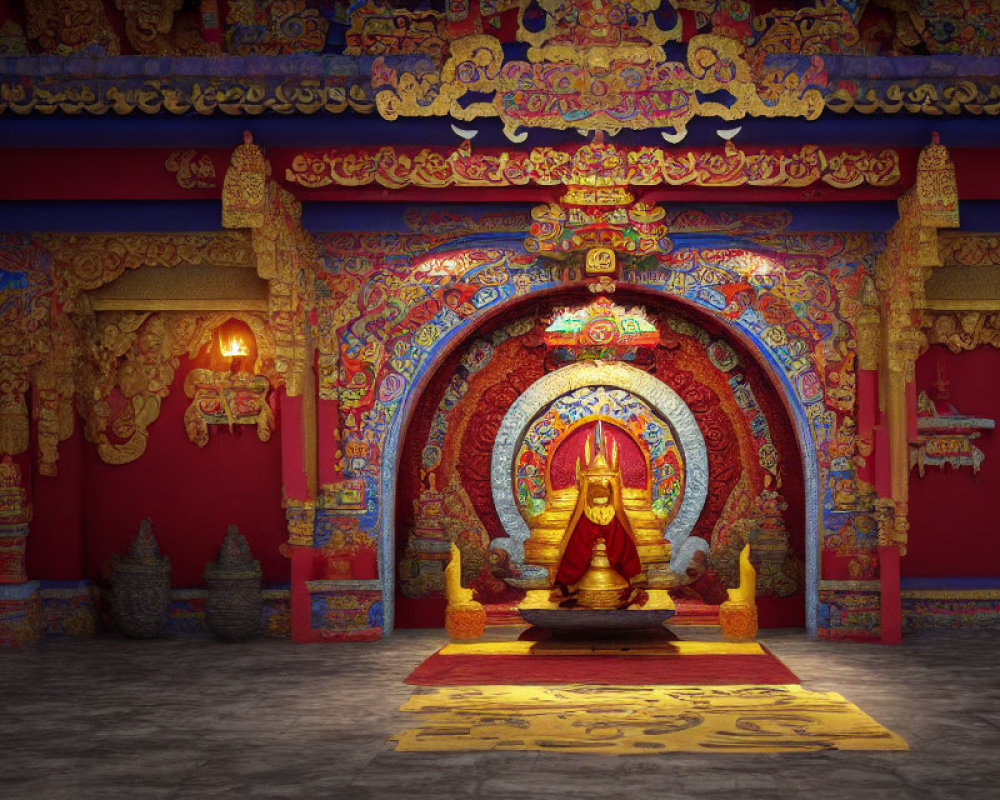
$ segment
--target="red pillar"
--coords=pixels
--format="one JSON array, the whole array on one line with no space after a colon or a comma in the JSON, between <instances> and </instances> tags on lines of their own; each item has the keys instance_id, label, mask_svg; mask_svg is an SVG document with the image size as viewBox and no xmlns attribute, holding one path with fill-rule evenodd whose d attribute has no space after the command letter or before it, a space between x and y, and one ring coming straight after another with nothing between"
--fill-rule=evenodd
<instances>
[{"instance_id":1,"label":"red pillar","mask_svg":"<svg viewBox=\"0 0 1000 800\"><path fill-rule=\"evenodd\" d=\"M879 546L879 560L881 587L881 642L888 644L899 644L901 640L901 604L900 581L900 556L899 549L894 546Z\"/></svg>"},{"instance_id":2,"label":"red pillar","mask_svg":"<svg viewBox=\"0 0 1000 800\"><path fill-rule=\"evenodd\" d=\"M283 388L280 392L282 473L283 496L289 528L289 539L286 549L291 561L290 607L292 640L298 642L310 641L310 598L306 581L312 579L313 553L311 534L312 517L308 512L311 502L308 470L306 462L306 423L303 396L290 397Z\"/></svg>"}]
</instances>

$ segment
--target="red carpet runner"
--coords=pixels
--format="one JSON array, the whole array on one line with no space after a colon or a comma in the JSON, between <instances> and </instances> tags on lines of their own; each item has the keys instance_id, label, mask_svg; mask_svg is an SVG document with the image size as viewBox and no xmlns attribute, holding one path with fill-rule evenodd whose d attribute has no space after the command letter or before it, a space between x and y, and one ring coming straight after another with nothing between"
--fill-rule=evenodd
<instances>
[{"instance_id":1,"label":"red carpet runner","mask_svg":"<svg viewBox=\"0 0 1000 800\"><path fill-rule=\"evenodd\" d=\"M525 643L498 643L491 648L498 652L486 652L490 645L451 645L430 656L407 677L406 684L428 686L581 684L598 685L721 685L754 684L781 685L799 683L798 678L782 662L763 646L752 643L742 652L724 652L740 648L721 644L716 649L721 652L708 652L710 643L682 642L675 645L676 652L665 652L672 648L660 647L646 650L630 647L616 649L608 647L596 652L562 649L557 653L545 654L553 648L540 642L528 653ZM503 653L504 649L521 652ZM700 645L693 649L684 645Z\"/></svg>"}]
</instances>

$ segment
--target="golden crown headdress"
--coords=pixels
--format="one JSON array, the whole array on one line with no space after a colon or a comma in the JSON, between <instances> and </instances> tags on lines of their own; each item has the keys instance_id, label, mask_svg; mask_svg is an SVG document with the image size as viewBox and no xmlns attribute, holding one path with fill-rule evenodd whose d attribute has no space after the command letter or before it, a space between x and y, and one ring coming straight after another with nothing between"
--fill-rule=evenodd
<instances>
[{"instance_id":1,"label":"golden crown headdress","mask_svg":"<svg viewBox=\"0 0 1000 800\"><path fill-rule=\"evenodd\" d=\"M605 438L602 421L599 420L596 426L593 439L588 436L584 446L584 461L582 466L579 456L576 462L576 475L578 483L583 473L590 479L600 477L620 477L619 451L618 444L613 439ZM594 444L593 450L591 446L592 440Z\"/></svg>"}]
</instances>

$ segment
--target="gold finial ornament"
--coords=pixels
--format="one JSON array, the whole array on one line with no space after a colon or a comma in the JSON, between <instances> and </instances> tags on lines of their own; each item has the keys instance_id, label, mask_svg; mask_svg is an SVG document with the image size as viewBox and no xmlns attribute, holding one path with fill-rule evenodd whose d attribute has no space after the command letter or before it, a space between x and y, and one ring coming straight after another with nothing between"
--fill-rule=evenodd
<instances>
[{"instance_id":1,"label":"gold finial ornament","mask_svg":"<svg viewBox=\"0 0 1000 800\"><path fill-rule=\"evenodd\" d=\"M611 567L604 539L597 539L594 543L590 565L577 586L576 598L579 605L586 608L605 609L619 608L627 600L632 588L629 581Z\"/></svg>"}]
</instances>

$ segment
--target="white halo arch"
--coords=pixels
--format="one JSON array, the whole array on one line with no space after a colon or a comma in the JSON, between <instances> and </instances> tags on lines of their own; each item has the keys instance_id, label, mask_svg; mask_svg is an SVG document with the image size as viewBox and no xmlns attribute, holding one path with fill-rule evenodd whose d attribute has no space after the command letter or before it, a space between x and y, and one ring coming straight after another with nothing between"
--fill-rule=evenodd
<instances>
[{"instance_id":1,"label":"white halo arch","mask_svg":"<svg viewBox=\"0 0 1000 800\"><path fill-rule=\"evenodd\" d=\"M551 403L565 394L584 387L601 386L626 390L638 396L660 415L674 429L685 466L685 487L679 510L664 532L664 536L673 543L679 543L689 536L702 512L707 496L709 480L706 444L694 414L674 390L647 372L625 363L592 361L570 364L543 376L528 387L509 408L502 421L495 439L491 461L491 488L496 512L508 537L495 539L491 544L507 551L514 563L524 567L524 544L531 531L519 510L514 491L513 468L517 450L529 425Z\"/></svg>"}]
</instances>

